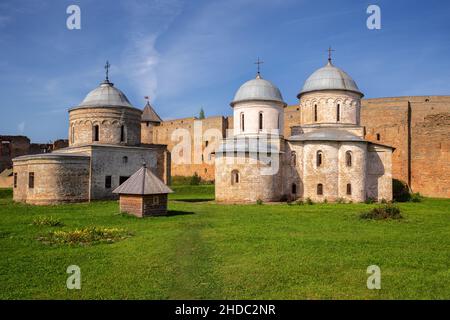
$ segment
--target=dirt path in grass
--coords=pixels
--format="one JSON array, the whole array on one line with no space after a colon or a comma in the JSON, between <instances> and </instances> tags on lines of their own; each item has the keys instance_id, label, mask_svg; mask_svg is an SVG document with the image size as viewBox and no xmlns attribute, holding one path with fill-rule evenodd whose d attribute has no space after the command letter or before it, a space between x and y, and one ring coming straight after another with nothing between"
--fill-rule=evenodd
<instances>
[{"instance_id":1,"label":"dirt path in grass","mask_svg":"<svg viewBox=\"0 0 450 320\"><path fill-rule=\"evenodd\" d=\"M176 240L174 256L173 277L169 287L169 299L211 299L220 297L220 288L218 279L214 276L214 264L218 262L213 258L213 247L211 243L208 243L208 230L212 227L203 221L189 221L183 226L183 230L179 238Z\"/></svg>"}]
</instances>

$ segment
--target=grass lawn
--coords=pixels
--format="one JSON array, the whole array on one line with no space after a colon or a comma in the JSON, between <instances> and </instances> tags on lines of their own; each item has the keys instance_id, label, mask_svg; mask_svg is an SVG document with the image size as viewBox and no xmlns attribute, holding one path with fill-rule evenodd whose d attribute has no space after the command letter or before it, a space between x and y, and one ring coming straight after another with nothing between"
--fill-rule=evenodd
<instances>
[{"instance_id":1,"label":"grass lawn","mask_svg":"<svg viewBox=\"0 0 450 320\"><path fill-rule=\"evenodd\" d=\"M112 201L40 207L12 203L10 190L0 190L0 299L271 299L450 299L450 200L427 199L420 203L400 203L404 219L388 221L361 220L358 214L374 206L364 204L264 205L219 205L206 201L214 198L213 186L201 186L177 186L169 204L172 216L141 219L118 214L118 202ZM132 233L131 237L111 244L105 243L87 246L73 245L50 245L39 242L37 238L55 230L71 230L89 226L122 228ZM70 265L77 265L81 268L82 290L67 290L66 285L66 268ZM366 268L374 264L381 268L381 290L368 290ZM65 226L55 227L33 225L33 220L40 216L58 217Z\"/></svg>"}]
</instances>

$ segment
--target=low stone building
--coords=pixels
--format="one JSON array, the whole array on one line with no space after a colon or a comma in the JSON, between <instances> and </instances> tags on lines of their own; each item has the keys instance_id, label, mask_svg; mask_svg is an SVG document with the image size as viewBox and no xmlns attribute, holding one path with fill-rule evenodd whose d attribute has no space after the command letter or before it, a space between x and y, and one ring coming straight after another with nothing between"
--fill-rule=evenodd
<instances>
[{"instance_id":1,"label":"low stone building","mask_svg":"<svg viewBox=\"0 0 450 320\"><path fill-rule=\"evenodd\" d=\"M50 153L21 156L13 159L14 172L13 200L33 204L52 204L68 202L77 202L104 199L113 199L118 197L112 191L129 178L145 162L160 179L167 181L170 164L170 156L165 145L149 144L141 145L141 121L142 111L132 106L127 97L106 78L98 87L91 91L79 105L69 109L69 146Z\"/></svg>"},{"instance_id":2,"label":"low stone building","mask_svg":"<svg viewBox=\"0 0 450 320\"><path fill-rule=\"evenodd\" d=\"M286 105L278 88L258 74L256 78L245 83L238 90L231 105L234 113L234 135L224 139L216 153L215 179L216 185L216 200L227 202L281 201L309 198L316 202L331 201L349 201L360 202L370 198L379 200L392 200L392 147L364 140L364 128L360 124L360 112L362 93L348 74L333 65L330 58L327 65L314 72L306 81L298 96L300 100L300 125L292 126L290 137L284 137L284 109Z\"/></svg>"},{"instance_id":3,"label":"low stone building","mask_svg":"<svg viewBox=\"0 0 450 320\"><path fill-rule=\"evenodd\" d=\"M167 214L167 208L168 194L174 192L169 188L144 165L141 168L122 184L112 192L119 195L120 207L120 212L127 213L140 217L150 216L165 215Z\"/></svg>"}]
</instances>

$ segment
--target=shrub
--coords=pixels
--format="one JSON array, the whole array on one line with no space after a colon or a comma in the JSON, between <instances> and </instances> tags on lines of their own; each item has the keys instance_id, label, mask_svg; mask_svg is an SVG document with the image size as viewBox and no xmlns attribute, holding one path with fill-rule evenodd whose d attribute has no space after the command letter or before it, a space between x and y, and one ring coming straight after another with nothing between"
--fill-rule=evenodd
<instances>
[{"instance_id":1,"label":"shrub","mask_svg":"<svg viewBox=\"0 0 450 320\"><path fill-rule=\"evenodd\" d=\"M404 182L400 180L396 179L393 179L392 183L393 189L393 199L398 202L405 202L410 201L411 197L410 191L408 185Z\"/></svg>"},{"instance_id":2,"label":"shrub","mask_svg":"<svg viewBox=\"0 0 450 320\"><path fill-rule=\"evenodd\" d=\"M190 181L190 185L199 185L201 181L201 178L197 173L196 171L192 177L191 177Z\"/></svg>"},{"instance_id":3,"label":"shrub","mask_svg":"<svg viewBox=\"0 0 450 320\"><path fill-rule=\"evenodd\" d=\"M87 245L95 243L114 243L115 241L122 240L131 236L132 234L122 229L116 228L92 227L77 229L70 231L56 231L52 232L45 236L38 238L38 240L44 243L49 244L74 244Z\"/></svg>"},{"instance_id":4,"label":"shrub","mask_svg":"<svg viewBox=\"0 0 450 320\"><path fill-rule=\"evenodd\" d=\"M380 204L387 204L388 203L386 199L382 198L380 202L382 203Z\"/></svg>"},{"instance_id":5,"label":"shrub","mask_svg":"<svg viewBox=\"0 0 450 320\"><path fill-rule=\"evenodd\" d=\"M49 217L43 217L42 216L35 218L33 221L33 225L42 226L49 226L53 227L62 226L64 225L60 220L51 216Z\"/></svg>"},{"instance_id":6,"label":"shrub","mask_svg":"<svg viewBox=\"0 0 450 320\"><path fill-rule=\"evenodd\" d=\"M328 202L327 198L325 198L323 202L325 204L329 203Z\"/></svg>"},{"instance_id":7,"label":"shrub","mask_svg":"<svg viewBox=\"0 0 450 320\"><path fill-rule=\"evenodd\" d=\"M257 199L256 204L258 205L262 205L263 203L264 202L260 199Z\"/></svg>"},{"instance_id":8,"label":"shrub","mask_svg":"<svg viewBox=\"0 0 450 320\"><path fill-rule=\"evenodd\" d=\"M418 193L413 193L412 192L410 201L413 202L422 202L423 198L424 198L421 194L417 192Z\"/></svg>"},{"instance_id":9,"label":"shrub","mask_svg":"<svg viewBox=\"0 0 450 320\"><path fill-rule=\"evenodd\" d=\"M301 199L300 199L296 201L296 204L299 205L304 205L304 201Z\"/></svg>"},{"instance_id":10,"label":"shrub","mask_svg":"<svg viewBox=\"0 0 450 320\"><path fill-rule=\"evenodd\" d=\"M12 198L13 194L13 189L11 188L0 188L0 199L3 199Z\"/></svg>"},{"instance_id":11,"label":"shrub","mask_svg":"<svg viewBox=\"0 0 450 320\"><path fill-rule=\"evenodd\" d=\"M307 197L305 200L305 203L308 205L313 205L314 203L311 198Z\"/></svg>"},{"instance_id":12,"label":"shrub","mask_svg":"<svg viewBox=\"0 0 450 320\"><path fill-rule=\"evenodd\" d=\"M378 206L367 212L362 213L360 216L363 219L372 219L376 220L387 219L399 219L403 218L401 214L400 208L398 206L391 204L383 204L385 205Z\"/></svg>"},{"instance_id":13,"label":"shrub","mask_svg":"<svg viewBox=\"0 0 450 320\"><path fill-rule=\"evenodd\" d=\"M171 179L171 185L189 185L192 178L191 176L172 176Z\"/></svg>"},{"instance_id":14,"label":"shrub","mask_svg":"<svg viewBox=\"0 0 450 320\"><path fill-rule=\"evenodd\" d=\"M365 201L366 204L372 204L376 202L376 200L374 198L368 197Z\"/></svg>"},{"instance_id":15,"label":"shrub","mask_svg":"<svg viewBox=\"0 0 450 320\"><path fill-rule=\"evenodd\" d=\"M345 203L346 202L344 198L340 197L339 196L336 200L336 203L341 204Z\"/></svg>"}]
</instances>

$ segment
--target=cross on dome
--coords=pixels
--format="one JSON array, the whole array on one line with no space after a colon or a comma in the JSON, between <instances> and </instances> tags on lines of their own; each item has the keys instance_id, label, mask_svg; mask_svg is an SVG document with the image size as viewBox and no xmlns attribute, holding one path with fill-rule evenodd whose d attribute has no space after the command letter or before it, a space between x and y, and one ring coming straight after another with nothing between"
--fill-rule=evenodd
<instances>
[{"instance_id":1,"label":"cross on dome","mask_svg":"<svg viewBox=\"0 0 450 320\"><path fill-rule=\"evenodd\" d=\"M256 78L259 79L261 78L260 71L260 65L264 63L264 61L261 61L259 57L258 57L256 62L254 64L258 65L257 66L257 74Z\"/></svg>"},{"instance_id":2,"label":"cross on dome","mask_svg":"<svg viewBox=\"0 0 450 320\"><path fill-rule=\"evenodd\" d=\"M328 51L328 60L330 64L332 59L331 57L332 53L332 52L336 51L332 49L330 45L327 51Z\"/></svg>"},{"instance_id":3,"label":"cross on dome","mask_svg":"<svg viewBox=\"0 0 450 320\"><path fill-rule=\"evenodd\" d=\"M104 67L106 71L106 82L109 82L109 69L111 66L109 62L110 61L106 61L105 67Z\"/></svg>"}]
</instances>

